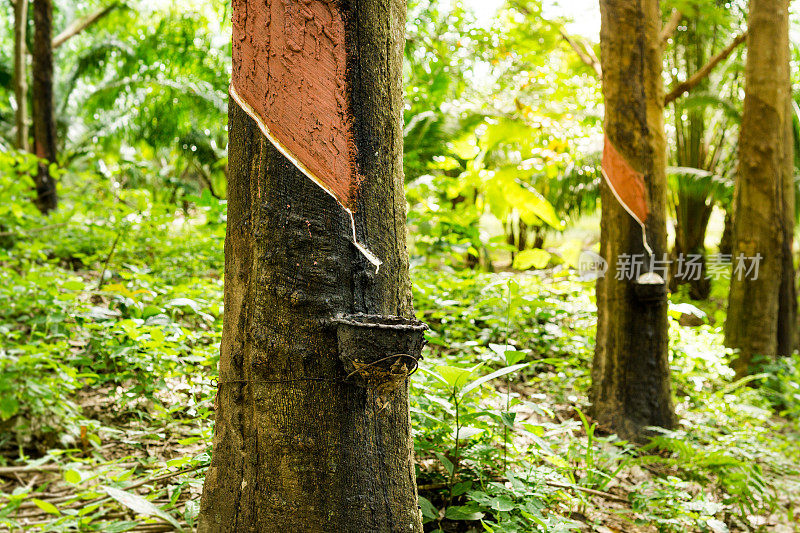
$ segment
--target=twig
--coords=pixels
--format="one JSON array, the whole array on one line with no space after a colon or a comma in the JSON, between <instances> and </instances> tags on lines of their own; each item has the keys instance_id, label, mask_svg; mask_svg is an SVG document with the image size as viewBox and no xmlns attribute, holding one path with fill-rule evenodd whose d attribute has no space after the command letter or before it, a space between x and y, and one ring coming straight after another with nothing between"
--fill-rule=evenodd
<instances>
[{"instance_id":1,"label":"twig","mask_svg":"<svg viewBox=\"0 0 800 533\"><path fill-rule=\"evenodd\" d=\"M14 466L0 467L0 476L4 476L13 475L19 473L30 473L49 472L60 471L63 467L59 465L44 465L40 466Z\"/></svg>"},{"instance_id":2,"label":"twig","mask_svg":"<svg viewBox=\"0 0 800 533\"><path fill-rule=\"evenodd\" d=\"M127 491L137 488L150 483L154 483L183 474L195 471L207 466L207 464L202 464L165 474L154 478L146 479L123 488ZM111 498L108 497L101 497L90 500L75 502L63 508L84 507L98 503ZM43 498L39 498L54 504L68 501L80 497L76 494L47 499ZM26 509L36 506L32 501L25 501L20 504L17 510Z\"/></svg>"},{"instance_id":3,"label":"twig","mask_svg":"<svg viewBox=\"0 0 800 533\"><path fill-rule=\"evenodd\" d=\"M726 59L740 44L746 40L747 32L745 31L734 39L730 44L687 80L678 84L665 96L664 105L669 104L684 94L689 92L701 82L718 64Z\"/></svg>"},{"instance_id":4,"label":"twig","mask_svg":"<svg viewBox=\"0 0 800 533\"><path fill-rule=\"evenodd\" d=\"M113 3L71 23L66 29L53 38L52 43L52 48L56 49L62 45L71 38L77 35L107 15L116 8L120 6L120 2L113 2Z\"/></svg>"},{"instance_id":5,"label":"twig","mask_svg":"<svg viewBox=\"0 0 800 533\"><path fill-rule=\"evenodd\" d=\"M549 486L555 488L568 489L572 489L576 490L604 498L610 500L625 503L629 503L629 501L625 498L620 497L607 492L600 491L593 489L576 485L565 484L549 481L544 482Z\"/></svg>"},{"instance_id":6,"label":"twig","mask_svg":"<svg viewBox=\"0 0 800 533\"><path fill-rule=\"evenodd\" d=\"M194 161L194 165L197 169L201 178L206 185L211 195L216 199L221 201L221 198L214 189L210 174L198 162Z\"/></svg>"},{"instance_id":7,"label":"twig","mask_svg":"<svg viewBox=\"0 0 800 533\"><path fill-rule=\"evenodd\" d=\"M567 490L571 489L607 499L613 501L624 503L630 503L627 499L610 493L576 485L564 484L551 481L545 481L545 484L551 487L563 489ZM439 490L445 488L449 485L446 483L432 483L434 484L417 485L418 491Z\"/></svg>"},{"instance_id":8,"label":"twig","mask_svg":"<svg viewBox=\"0 0 800 533\"><path fill-rule=\"evenodd\" d=\"M664 26L659 36L661 43L664 44L673 34L677 28L683 18L683 14L677 9L673 9L670 18Z\"/></svg>"},{"instance_id":9,"label":"twig","mask_svg":"<svg viewBox=\"0 0 800 533\"><path fill-rule=\"evenodd\" d=\"M66 226L66 223L58 223L56 224L47 225L36 228L28 229L23 231L17 232L8 231L0 232L0 237L12 236L17 235L24 235L32 233L36 233L60 227Z\"/></svg>"},{"instance_id":10,"label":"twig","mask_svg":"<svg viewBox=\"0 0 800 533\"><path fill-rule=\"evenodd\" d=\"M101 274L97 284L96 290L100 290L103 286L105 274L106 274L107 268L116 248L118 242L121 237L122 232L120 230L116 236L111 248L105 260Z\"/></svg>"},{"instance_id":11,"label":"twig","mask_svg":"<svg viewBox=\"0 0 800 533\"><path fill-rule=\"evenodd\" d=\"M559 32L564 39L573 49L582 61L587 65L591 67L599 78L602 79L602 69L600 64L594 56L593 52L589 52L586 47L580 46L578 42L569 35L563 28L559 28Z\"/></svg>"}]
</instances>

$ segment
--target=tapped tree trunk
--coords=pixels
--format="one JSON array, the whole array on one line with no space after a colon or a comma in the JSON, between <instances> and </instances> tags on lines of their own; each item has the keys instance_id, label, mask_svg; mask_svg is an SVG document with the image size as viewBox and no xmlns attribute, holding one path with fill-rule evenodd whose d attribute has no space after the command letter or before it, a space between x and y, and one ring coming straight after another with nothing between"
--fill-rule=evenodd
<instances>
[{"instance_id":1,"label":"tapped tree trunk","mask_svg":"<svg viewBox=\"0 0 800 533\"><path fill-rule=\"evenodd\" d=\"M225 305L213 456L204 485L199 522L199 532L247 531L256 532L422 532L421 517L418 510L406 380L383 399L376 390L346 383L337 348L337 334L328 321L337 315L357 313L411 317L412 311L405 233L405 204L402 169L402 53L406 4L399 0L354 0L345 4L314 1L296 4L306 17L290 19L289 5L278 0L236 0L233 5L234 39L250 40L258 29L271 33L268 49L256 47L256 56L246 66L235 52L233 70L261 64L272 78L286 65L293 66L302 53L309 62L330 52L315 48L330 38L336 44L337 29L328 25L327 13L343 21L347 65L345 81L355 149L355 165L361 178L353 212L360 241L384 262L377 271L353 244L350 218L337 201L306 176L266 138L251 115L231 97L229 108L229 153L228 218L225 248ZM320 82L294 68L289 71L297 87ZM270 24L258 25L247 18L261 8ZM322 26L293 26L313 16ZM272 113L292 113L276 104L270 107ZM320 41L310 38L316 27ZM283 38L287 48L273 45ZM237 23L246 33L237 37Z\"/></svg>"},{"instance_id":2,"label":"tapped tree trunk","mask_svg":"<svg viewBox=\"0 0 800 533\"><path fill-rule=\"evenodd\" d=\"M618 202L608 184L604 180L601 189L602 214L600 253L609 265L608 273L597 282L598 321L595 358L593 362L591 399L593 416L603 425L627 439L640 439L645 426L672 427L674 418L670 390L667 344L667 303L665 290L656 298L646 301L637 295L633 279L618 279L618 262L623 260L626 254L649 258L642 242L642 228ZM646 221L648 241L657 259L662 260L667 247L665 213L666 209L666 159L663 123L663 89L661 77L660 14L657 0L601 0L601 43L606 135L630 167L642 175L649 211Z\"/></svg>"},{"instance_id":3,"label":"tapped tree trunk","mask_svg":"<svg viewBox=\"0 0 800 533\"><path fill-rule=\"evenodd\" d=\"M751 0L748 24L745 97L739 144L739 175L736 183L733 237L733 259L735 267L739 257L744 258L749 268L760 257L757 275L732 275L726 326L726 345L740 350L733 364L738 376L750 373L754 356L769 356L793 350L796 301L794 275L791 255L794 213L793 180L791 169L792 152L786 138L791 132L789 65L788 0Z\"/></svg>"},{"instance_id":4,"label":"tapped tree trunk","mask_svg":"<svg viewBox=\"0 0 800 533\"><path fill-rule=\"evenodd\" d=\"M28 0L16 0L14 8L14 83L15 97L17 106L15 115L17 148L25 152L29 151L28 126L28 114L27 110L28 102L27 67L27 51L26 38L28 18Z\"/></svg>"},{"instance_id":5,"label":"tapped tree trunk","mask_svg":"<svg viewBox=\"0 0 800 533\"><path fill-rule=\"evenodd\" d=\"M45 215L57 207L56 183L50 172L50 164L55 162L57 153L53 97L53 79L54 75L52 37L52 19L53 15L52 0L33 0L34 22L34 43L32 67L33 73L33 82L32 86L33 106L34 153L40 160L35 181L37 192L37 206Z\"/></svg>"}]
</instances>

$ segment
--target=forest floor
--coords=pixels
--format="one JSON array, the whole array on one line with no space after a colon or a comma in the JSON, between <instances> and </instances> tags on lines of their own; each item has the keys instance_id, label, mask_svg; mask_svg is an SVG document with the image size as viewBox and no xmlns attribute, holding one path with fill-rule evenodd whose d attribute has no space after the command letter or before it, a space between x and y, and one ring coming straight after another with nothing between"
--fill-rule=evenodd
<instances>
[{"instance_id":1,"label":"forest floor","mask_svg":"<svg viewBox=\"0 0 800 533\"><path fill-rule=\"evenodd\" d=\"M716 287L698 327L680 326L678 320L686 308L682 294L673 295L670 351L678 429L663 432L644 448L618 439L586 417L595 314L592 287L566 268L520 273L475 273L415 260L412 274L417 315L431 325L430 344L420 369L411 379L412 413L422 511L427 531L613 531L800 531L800 357L766 363L762 374L736 383L728 366L731 353L722 346L719 319L724 286ZM213 430L214 381L221 335L223 226L212 216L173 222L174 213L155 211L124 226L79 216L62 226L0 243L0 469L0 531L185 531L194 529Z\"/></svg>"}]
</instances>

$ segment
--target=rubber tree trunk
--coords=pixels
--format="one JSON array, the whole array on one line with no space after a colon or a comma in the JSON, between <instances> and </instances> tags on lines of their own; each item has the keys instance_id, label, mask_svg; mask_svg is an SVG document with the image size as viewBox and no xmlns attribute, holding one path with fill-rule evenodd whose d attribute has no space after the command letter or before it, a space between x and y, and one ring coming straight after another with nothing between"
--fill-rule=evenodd
<instances>
[{"instance_id":1,"label":"rubber tree trunk","mask_svg":"<svg viewBox=\"0 0 800 533\"><path fill-rule=\"evenodd\" d=\"M29 151L28 122L27 46L26 40L28 17L28 0L16 0L14 8L14 88L17 107L15 116L16 130L16 140L17 148L23 151Z\"/></svg>"},{"instance_id":2,"label":"rubber tree trunk","mask_svg":"<svg viewBox=\"0 0 800 533\"><path fill-rule=\"evenodd\" d=\"M354 248L349 218L336 201L306 177L270 143L254 122L232 98L229 105L229 151L228 220L225 247L225 310L212 463L205 479L198 531L321 532L423 531L417 501L407 382L390 394L388 406L379 405L373 391L337 381L343 374L337 354L336 334L325 323L332 316L357 312L411 317L412 310L405 233L405 205L402 164L402 56L406 3L396 0L355 0L327 5L340 11L346 27L347 81L359 175L363 176L354 212L359 237L383 262L378 271ZM263 0L241 0L233 5L236 12Z\"/></svg>"},{"instance_id":3,"label":"rubber tree trunk","mask_svg":"<svg viewBox=\"0 0 800 533\"><path fill-rule=\"evenodd\" d=\"M646 258L641 228L616 200L605 180L601 187L601 254L609 265L609 273L597 283L598 322L595 357L593 362L591 399L593 416L602 425L618 433L622 438L637 439L643 436L643 426L672 427L673 421L667 349L667 303L665 293L655 301L644 302L637 298L633 281L619 278L614 273L621 254L638 254ZM606 135L632 168L643 175L649 209L647 220L648 241L657 258L662 259L666 249L666 160L663 118L663 89L661 77L660 14L657 0L601 0L601 43Z\"/></svg>"},{"instance_id":4,"label":"rubber tree trunk","mask_svg":"<svg viewBox=\"0 0 800 533\"><path fill-rule=\"evenodd\" d=\"M54 73L52 39L52 22L53 10L51 0L33 0L34 20L34 43L32 67L33 73L33 82L32 86L33 106L34 153L40 160L35 181L37 192L37 207L45 214L57 207L56 183L50 172L50 164L55 162L57 154L53 94L53 83Z\"/></svg>"},{"instance_id":5,"label":"rubber tree trunk","mask_svg":"<svg viewBox=\"0 0 800 533\"><path fill-rule=\"evenodd\" d=\"M726 326L726 344L740 351L733 364L738 376L749 374L754 355L769 356L789 349L793 345L795 297L791 252L794 210L792 173L790 163L793 156L786 137L791 131L789 68L788 5L786 0L751 0L748 27L744 106L739 143L739 171L735 191L735 206L733 236L734 263L740 254L749 258L761 256L757 277L732 275Z\"/></svg>"}]
</instances>

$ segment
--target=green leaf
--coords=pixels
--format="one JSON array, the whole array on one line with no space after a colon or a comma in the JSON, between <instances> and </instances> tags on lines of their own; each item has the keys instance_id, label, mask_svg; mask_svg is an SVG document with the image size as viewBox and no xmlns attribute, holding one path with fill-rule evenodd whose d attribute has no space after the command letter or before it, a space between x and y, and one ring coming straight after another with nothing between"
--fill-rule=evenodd
<instances>
[{"instance_id":1,"label":"green leaf","mask_svg":"<svg viewBox=\"0 0 800 533\"><path fill-rule=\"evenodd\" d=\"M471 427L462 427L458 429L458 440L467 440L475 436L484 432L484 430L479 428ZM453 436L454 440L456 437L456 429L453 429Z\"/></svg>"},{"instance_id":2,"label":"green leaf","mask_svg":"<svg viewBox=\"0 0 800 533\"><path fill-rule=\"evenodd\" d=\"M492 499L491 508L498 511L510 511L516 508L515 502L508 497L502 495Z\"/></svg>"},{"instance_id":3,"label":"green leaf","mask_svg":"<svg viewBox=\"0 0 800 533\"><path fill-rule=\"evenodd\" d=\"M462 396L467 394L478 387L487 382L502 376L519 370L529 365L529 363L523 363L503 368L475 380L464 387L461 392Z\"/></svg>"},{"instance_id":4,"label":"green leaf","mask_svg":"<svg viewBox=\"0 0 800 533\"><path fill-rule=\"evenodd\" d=\"M445 456L439 452L435 452L435 454L442 464L450 476L452 476L454 472L454 466L452 462Z\"/></svg>"},{"instance_id":5,"label":"green leaf","mask_svg":"<svg viewBox=\"0 0 800 533\"><path fill-rule=\"evenodd\" d=\"M469 376L484 363L481 363L469 369L445 365L440 365L436 367L437 372L448 386L452 389L459 389L465 384Z\"/></svg>"},{"instance_id":6,"label":"green leaf","mask_svg":"<svg viewBox=\"0 0 800 533\"><path fill-rule=\"evenodd\" d=\"M49 514L60 516L61 512L57 508L56 506L49 502L42 500L34 498L33 503L43 511Z\"/></svg>"},{"instance_id":7,"label":"green leaf","mask_svg":"<svg viewBox=\"0 0 800 533\"><path fill-rule=\"evenodd\" d=\"M518 270L526 270L532 267L538 269L542 269L546 267L551 259L551 254L545 250L537 249L532 249L519 252L516 256L513 263L513 267Z\"/></svg>"},{"instance_id":8,"label":"green leaf","mask_svg":"<svg viewBox=\"0 0 800 533\"><path fill-rule=\"evenodd\" d=\"M19 402L15 397L7 395L2 395L0 398L0 418L4 421L9 419L16 414L19 410Z\"/></svg>"},{"instance_id":9,"label":"green leaf","mask_svg":"<svg viewBox=\"0 0 800 533\"><path fill-rule=\"evenodd\" d=\"M157 507L151 502L140 496L123 490L106 486L101 487L108 495L121 504L138 514L149 517L156 516L170 523L178 532L182 530L177 520L167 513Z\"/></svg>"},{"instance_id":10,"label":"green leaf","mask_svg":"<svg viewBox=\"0 0 800 533\"><path fill-rule=\"evenodd\" d=\"M419 499L419 505L424 519L428 520L432 520L438 518L438 511L436 508L427 498L421 496L417 499Z\"/></svg>"},{"instance_id":11,"label":"green leaf","mask_svg":"<svg viewBox=\"0 0 800 533\"><path fill-rule=\"evenodd\" d=\"M514 425L516 417L517 412L502 412L501 415L501 419L504 425L510 429L514 429Z\"/></svg>"},{"instance_id":12,"label":"green leaf","mask_svg":"<svg viewBox=\"0 0 800 533\"><path fill-rule=\"evenodd\" d=\"M62 283L62 288L69 290L81 291L85 289L85 285L83 282L75 280L70 280Z\"/></svg>"},{"instance_id":13,"label":"green leaf","mask_svg":"<svg viewBox=\"0 0 800 533\"><path fill-rule=\"evenodd\" d=\"M454 496L458 496L467 492L472 486L472 481L464 481L453 485L452 494Z\"/></svg>"},{"instance_id":14,"label":"green leaf","mask_svg":"<svg viewBox=\"0 0 800 533\"><path fill-rule=\"evenodd\" d=\"M69 470L64 473L64 477L67 482L71 484L76 484L81 482L82 478L79 472L75 470Z\"/></svg>"},{"instance_id":15,"label":"green leaf","mask_svg":"<svg viewBox=\"0 0 800 533\"><path fill-rule=\"evenodd\" d=\"M454 506L447 508L445 517L452 520L472 521L479 520L485 515L482 512L475 510L475 508L468 506Z\"/></svg>"}]
</instances>

